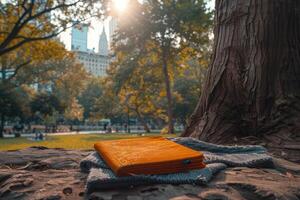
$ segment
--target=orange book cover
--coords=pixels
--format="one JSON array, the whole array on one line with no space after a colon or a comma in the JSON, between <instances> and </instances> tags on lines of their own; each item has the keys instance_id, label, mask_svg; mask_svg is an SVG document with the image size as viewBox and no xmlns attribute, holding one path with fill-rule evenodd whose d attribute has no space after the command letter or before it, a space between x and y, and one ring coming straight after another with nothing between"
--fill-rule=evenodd
<instances>
[{"instance_id":1,"label":"orange book cover","mask_svg":"<svg viewBox=\"0 0 300 200\"><path fill-rule=\"evenodd\" d=\"M203 153L191 149L171 141L162 137L139 137L141 138L102 141L94 144L94 148L101 156L114 172L118 176L126 176L144 174L144 175L157 174L175 173L204 168L206 166L203 162L204 157Z\"/></svg>"}]
</instances>

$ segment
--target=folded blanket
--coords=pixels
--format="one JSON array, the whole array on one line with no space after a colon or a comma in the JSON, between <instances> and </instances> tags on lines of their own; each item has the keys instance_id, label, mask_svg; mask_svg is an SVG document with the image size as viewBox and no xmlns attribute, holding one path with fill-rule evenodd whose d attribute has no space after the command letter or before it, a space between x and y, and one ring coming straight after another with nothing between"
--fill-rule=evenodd
<instances>
[{"instance_id":1,"label":"folded blanket","mask_svg":"<svg viewBox=\"0 0 300 200\"><path fill-rule=\"evenodd\" d=\"M194 170L188 172L156 175L139 175L123 177L117 177L113 172L106 164L99 154L95 152L92 153L81 161L80 167L83 172L89 173L87 180L86 188L88 193L98 190L142 185L157 184L205 184L218 172L228 167L273 167L272 157L266 154L266 150L264 147L251 145L243 146L230 146L216 145L204 142L191 138L173 138L172 141L190 148L204 153L204 161L207 165L204 169Z\"/></svg>"},{"instance_id":2,"label":"folded blanket","mask_svg":"<svg viewBox=\"0 0 300 200\"><path fill-rule=\"evenodd\" d=\"M204 168L206 166L203 162L203 153L186 147L162 137L139 137L137 138L102 141L95 143L94 148L109 166L117 176L126 176L144 174L142 175L165 174L176 173Z\"/></svg>"}]
</instances>

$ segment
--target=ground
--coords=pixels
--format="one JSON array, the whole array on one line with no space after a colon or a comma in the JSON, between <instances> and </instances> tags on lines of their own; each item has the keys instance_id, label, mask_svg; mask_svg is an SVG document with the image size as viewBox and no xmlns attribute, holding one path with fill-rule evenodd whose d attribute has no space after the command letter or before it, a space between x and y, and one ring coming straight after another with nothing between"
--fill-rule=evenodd
<instances>
[{"instance_id":1,"label":"ground","mask_svg":"<svg viewBox=\"0 0 300 200\"><path fill-rule=\"evenodd\" d=\"M14 150L27 148L33 146L42 146L50 148L54 148L77 149L92 149L95 142L101 140L117 139L139 137L142 135L140 134L130 134L121 133L117 134L88 134L66 135L56 135L54 136L48 135L45 141L33 141L26 138L12 138L0 139L0 151L7 150ZM176 135L172 134L163 134L154 133L150 134L143 134L146 136L154 136L173 137Z\"/></svg>"},{"instance_id":2,"label":"ground","mask_svg":"<svg viewBox=\"0 0 300 200\"><path fill-rule=\"evenodd\" d=\"M300 200L300 166L296 164L280 159L275 159L275 169L230 168L221 172L207 185L163 185L143 186L123 189L117 188L113 190L101 191L87 195L84 188L87 175L79 171L79 163L81 159L90 153L90 150L76 150L50 149L43 147L36 147L15 151L4 151L0 152L0 199L6 200L15 199L33 200L37 199L41 200L82 199L101 200L118 199L123 200L162 199L185 200L208 199L212 200L233 199L250 199L254 200L273 199L283 199Z\"/></svg>"}]
</instances>

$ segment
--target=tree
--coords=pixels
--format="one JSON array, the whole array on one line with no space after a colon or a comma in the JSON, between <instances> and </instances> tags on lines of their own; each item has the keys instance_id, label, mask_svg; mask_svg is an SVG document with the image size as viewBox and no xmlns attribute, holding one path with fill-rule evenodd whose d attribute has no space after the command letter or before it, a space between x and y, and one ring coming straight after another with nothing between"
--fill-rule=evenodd
<instances>
[{"instance_id":1,"label":"tree","mask_svg":"<svg viewBox=\"0 0 300 200\"><path fill-rule=\"evenodd\" d=\"M48 129L47 126L51 125L53 128L57 125L57 121L59 117L60 116L64 113L66 109L64 106L56 96L50 93L42 93L44 92L37 94L30 104L31 109L33 116L38 117L43 120L43 122L46 126L46 130Z\"/></svg>"},{"instance_id":2,"label":"tree","mask_svg":"<svg viewBox=\"0 0 300 200\"><path fill-rule=\"evenodd\" d=\"M45 82L43 83L53 80L63 72L68 66L67 62L76 58L71 54L73 53L68 52L63 45L59 42L55 40L45 40L41 41L37 41L33 43L29 44L24 44L23 46L0 57L1 75L1 83L8 82L12 84L16 87L26 84L27 85L40 83Z\"/></svg>"},{"instance_id":3,"label":"tree","mask_svg":"<svg viewBox=\"0 0 300 200\"><path fill-rule=\"evenodd\" d=\"M79 99L79 103L81 104L84 109L83 117L86 119L92 118L92 113L94 108L95 102L96 104L97 99L101 98L103 94L103 90L102 81L100 78L91 78L87 80L87 85L86 87L80 95L78 99Z\"/></svg>"},{"instance_id":4,"label":"tree","mask_svg":"<svg viewBox=\"0 0 300 200\"><path fill-rule=\"evenodd\" d=\"M109 78L104 78L106 79L101 80L101 84L102 92L101 96L95 99L95 103L92 107L92 112L90 113L92 121L93 120L100 120L105 118L108 119L112 119L117 118L121 115L123 114L122 111L122 105L120 105L119 97L118 96L114 91L114 85L113 81Z\"/></svg>"},{"instance_id":5,"label":"tree","mask_svg":"<svg viewBox=\"0 0 300 200\"><path fill-rule=\"evenodd\" d=\"M54 0L48 0L44 1L38 0L8 0L10 1L1 2L0 5L1 10L0 15L0 57L20 47L25 44L37 41L46 40L55 37L68 28L93 16L101 16L103 13L99 6L95 6L95 0L91 0L87 1L83 0L72 0L68 1Z\"/></svg>"},{"instance_id":6,"label":"tree","mask_svg":"<svg viewBox=\"0 0 300 200\"><path fill-rule=\"evenodd\" d=\"M132 76L122 84L122 86L118 92L118 97L119 95L120 102L126 110L130 111L136 116L143 126L146 132L150 132L150 129L146 121L146 118L153 117L157 118L166 119L166 114L162 108L161 103L165 95L159 95L165 92L160 86L161 82L160 78L156 72L155 74L155 69L138 67L130 76ZM121 67L126 67L125 65Z\"/></svg>"},{"instance_id":7,"label":"tree","mask_svg":"<svg viewBox=\"0 0 300 200\"><path fill-rule=\"evenodd\" d=\"M156 54L157 59L155 65L161 65L159 70L161 73L163 78L167 103L168 127L169 134L174 132L173 119L173 99L172 95L173 79L174 68L178 67L179 60L183 57L177 56L188 49L195 54L202 50L199 45L208 43L208 32L210 25L210 13L207 12L203 1L167 1L149 0L140 4L135 1L131 6L135 10L134 14L131 13L126 16L129 20L120 25L115 41L116 51L127 47L128 49L141 57L151 54Z\"/></svg>"},{"instance_id":8,"label":"tree","mask_svg":"<svg viewBox=\"0 0 300 200\"><path fill-rule=\"evenodd\" d=\"M65 61L65 68L57 78L53 81L52 94L56 96L64 107L65 108L64 113L64 118L71 120L81 120L83 117L83 110L82 106L78 103L78 98L84 90L85 86L85 82L88 80L88 75L86 71L81 64L77 63L75 59L71 57L71 59Z\"/></svg>"},{"instance_id":9,"label":"tree","mask_svg":"<svg viewBox=\"0 0 300 200\"><path fill-rule=\"evenodd\" d=\"M78 103L78 99L74 97L73 97L70 102L65 111L64 115L66 119L73 120L82 120L83 118L83 110L82 106Z\"/></svg>"},{"instance_id":10,"label":"tree","mask_svg":"<svg viewBox=\"0 0 300 200\"><path fill-rule=\"evenodd\" d=\"M125 45L120 45L116 46L117 50L115 56L115 61L110 66L107 79L109 79L113 84L113 91L118 95L120 104L122 105L123 112L127 112L129 116L137 117L139 121L147 132L151 132L146 119L153 118L167 121L167 115L165 107L166 103L166 93L164 88L164 84L160 65L158 61L159 58L156 52L149 50L157 47L150 42L145 47L144 51L136 47L132 48L134 41L128 40Z\"/></svg>"},{"instance_id":11,"label":"tree","mask_svg":"<svg viewBox=\"0 0 300 200\"><path fill-rule=\"evenodd\" d=\"M300 70L299 66L300 60L300 2L296 0L277 1L225 0L216 2L214 51L202 95L192 116L189 125L183 135L196 137L202 140L217 143L231 142L232 138L252 135L266 140L270 145L281 146L281 148L299 149L299 145L300 121Z\"/></svg>"},{"instance_id":12,"label":"tree","mask_svg":"<svg viewBox=\"0 0 300 200\"><path fill-rule=\"evenodd\" d=\"M190 58L191 60L187 61L186 66L182 72L175 77L174 84L174 92L177 97L174 101L174 115L177 121L184 125L185 128L189 118L197 104L197 102L202 91L203 84L208 65L209 57L210 53L211 53L209 44L206 51L202 53L198 59Z\"/></svg>"},{"instance_id":13,"label":"tree","mask_svg":"<svg viewBox=\"0 0 300 200\"><path fill-rule=\"evenodd\" d=\"M106 3L100 4L95 4L95 0L86 1L84 0L72 0L68 1L52 0L40 1L42 0L8 0L0 3L0 53L1 79L0 84L1 90L5 91L5 94L10 94L17 90L25 85L40 83L48 84L64 74L68 62L75 58L65 50L64 46L55 39L60 33L71 27L92 17L102 17ZM7 114L10 115L11 112L3 111L6 109L0 111L0 113L4 122ZM6 108L12 108L8 100L1 103L7 103ZM77 101L73 100L73 104Z\"/></svg>"},{"instance_id":14,"label":"tree","mask_svg":"<svg viewBox=\"0 0 300 200\"><path fill-rule=\"evenodd\" d=\"M55 111L56 111L62 114L64 112L64 108L63 106L57 97L52 94L42 93L37 95L36 96L31 103L31 109L33 113L37 113L37 112L45 116L49 115L49 116L53 115Z\"/></svg>"},{"instance_id":15,"label":"tree","mask_svg":"<svg viewBox=\"0 0 300 200\"><path fill-rule=\"evenodd\" d=\"M33 89L24 85L20 87L16 88L11 84L8 83L4 84L0 84L0 138L3 137L4 129L5 122L9 120L14 120L18 118L19 120L24 121L30 117L31 115L30 105L30 101L32 100L34 93Z\"/></svg>"},{"instance_id":16,"label":"tree","mask_svg":"<svg viewBox=\"0 0 300 200\"><path fill-rule=\"evenodd\" d=\"M27 92L22 90L22 88L27 87L31 88L44 85L47 89L59 81L64 83L69 82L68 90L67 92L77 90L80 86L86 75L85 71L80 64L75 63L75 58L73 54L67 51L62 44L55 40L43 40L41 41L36 41L30 44L26 44L0 57L0 63L1 67L0 76L0 87L5 93L15 95L15 91L19 91L20 89L25 93ZM12 108L7 100L2 102L2 107ZM6 116L7 112L0 111L3 120L8 119L10 115ZM24 101L22 108L30 108ZM19 114L22 118L22 112L13 112L17 115ZM76 95L78 94L74 92L71 93ZM73 87L69 87L70 85L74 85ZM6 101L7 105L3 105ZM81 78L77 77L81 75ZM78 78L81 81L77 81Z\"/></svg>"}]
</instances>

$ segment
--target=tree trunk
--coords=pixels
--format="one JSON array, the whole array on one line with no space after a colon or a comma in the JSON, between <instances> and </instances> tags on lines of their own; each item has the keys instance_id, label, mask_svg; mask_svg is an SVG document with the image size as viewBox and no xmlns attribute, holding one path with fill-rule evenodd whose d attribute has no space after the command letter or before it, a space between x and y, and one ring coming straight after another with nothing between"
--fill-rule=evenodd
<instances>
[{"instance_id":1,"label":"tree trunk","mask_svg":"<svg viewBox=\"0 0 300 200\"><path fill-rule=\"evenodd\" d=\"M204 86L203 92L183 136L190 136L214 143L224 143L231 142L234 137L241 137L251 135L262 138L271 143L281 146L300 143L300 0L219 0L216 1L214 51Z\"/></svg>"},{"instance_id":2,"label":"tree trunk","mask_svg":"<svg viewBox=\"0 0 300 200\"><path fill-rule=\"evenodd\" d=\"M164 77L166 90L167 100L167 104L168 122L168 133L170 134L174 133L173 115L173 109L172 96L170 83L170 79L168 70L167 51L165 47L162 47L162 58L163 66L162 64Z\"/></svg>"},{"instance_id":3,"label":"tree trunk","mask_svg":"<svg viewBox=\"0 0 300 200\"><path fill-rule=\"evenodd\" d=\"M137 115L139 120L142 124L144 128L144 130L148 133L150 133L151 132L149 127L145 120L144 119L141 115L139 111L137 110L139 109L135 109L135 111Z\"/></svg>"}]
</instances>

